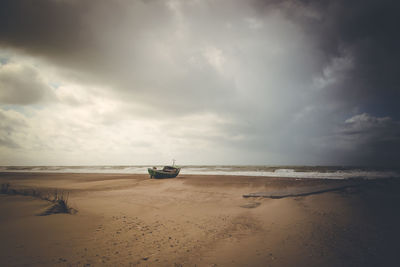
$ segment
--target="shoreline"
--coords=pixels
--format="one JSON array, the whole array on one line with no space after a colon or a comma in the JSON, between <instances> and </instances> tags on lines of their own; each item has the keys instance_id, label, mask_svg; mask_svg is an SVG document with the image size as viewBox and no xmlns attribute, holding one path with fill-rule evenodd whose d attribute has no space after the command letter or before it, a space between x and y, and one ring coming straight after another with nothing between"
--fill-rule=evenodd
<instances>
[{"instance_id":1,"label":"shoreline","mask_svg":"<svg viewBox=\"0 0 400 267\"><path fill-rule=\"evenodd\" d=\"M396 179L400 178L400 176L392 176L372 178L360 176L348 177L343 178L337 177L308 177L282 176L255 175L241 174L234 174L224 173L220 174L206 173L181 173L175 178L190 177L220 177L243 178L257 178L280 179L303 180L367 180L390 179ZM86 175L109 176L113 175L120 176L144 176L149 177L149 173L137 173L115 172L81 172L47 171L0 171L0 177L2 176L23 174L34 175L38 174L43 175Z\"/></svg>"},{"instance_id":2,"label":"shoreline","mask_svg":"<svg viewBox=\"0 0 400 267\"><path fill-rule=\"evenodd\" d=\"M400 178L400 169L371 167L349 166L245 166L247 165L240 166L236 165L226 166L191 166L181 166L181 175L204 175L233 176L272 177L301 179L305 178L310 179L341 179L360 178L369 179L392 178ZM8 173L12 172L46 173L95 174L101 175L102 174L139 174L146 175L148 166L144 166L138 165L134 166L125 165L127 166L19 166L0 166L0 173L4 172Z\"/></svg>"}]
</instances>

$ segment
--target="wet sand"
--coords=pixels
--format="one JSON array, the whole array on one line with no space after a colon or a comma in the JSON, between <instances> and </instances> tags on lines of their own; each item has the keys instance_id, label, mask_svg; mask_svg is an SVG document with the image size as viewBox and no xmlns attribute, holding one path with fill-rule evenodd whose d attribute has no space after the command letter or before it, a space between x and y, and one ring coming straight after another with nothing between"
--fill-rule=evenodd
<instances>
[{"instance_id":1,"label":"wet sand","mask_svg":"<svg viewBox=\"0 0 400 267\"><path fill-rule=\"evenodd\" d=\"M33 188L44 191L57 189L69 191L69 204L79 212L75 214L57 214L46 216L36 216L49 206L48 202L28 196L0 195L0 257L2 266L396 266L399 260L398 254L400 235L400 182L394 179L363 182L351 187L309 195L276 199L260 197L243 198L243 195L255 192L303 192L314 188L341 187L350 181L339 180L295 179L256 177L181 175L177 178L162 180L148 179L148 175L102 174L0 173L0 183L10 183L13 188Z\"/></svg>"}]
</instances>

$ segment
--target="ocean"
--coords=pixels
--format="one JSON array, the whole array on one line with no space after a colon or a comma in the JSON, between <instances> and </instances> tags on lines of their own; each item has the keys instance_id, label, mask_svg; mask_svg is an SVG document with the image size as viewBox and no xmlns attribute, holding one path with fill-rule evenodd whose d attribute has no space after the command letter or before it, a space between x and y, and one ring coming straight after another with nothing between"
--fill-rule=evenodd
<instances>
[{"instance_id":1,"label":"ocean","mask_svg":"<svg viewBox=\"0 0 400 267\"><path fill-rule=\"evenodd\" d=\"M339 179L359 178L368 179L391 178L400 178L400 171L399 169L346 166L259 166L247 165L213 166L187 165L182 167L180 175L188 174L211 175L251 176L280 177L290 178ZM147 174L147 168L153 166L145 165L125 165L123 166L0 166L0 172L44 172L48 173L52 172L57 173L101 173L136 174ZM162 166L155 166L158 168L162 168Z\"/></svg>"}]
</instances>

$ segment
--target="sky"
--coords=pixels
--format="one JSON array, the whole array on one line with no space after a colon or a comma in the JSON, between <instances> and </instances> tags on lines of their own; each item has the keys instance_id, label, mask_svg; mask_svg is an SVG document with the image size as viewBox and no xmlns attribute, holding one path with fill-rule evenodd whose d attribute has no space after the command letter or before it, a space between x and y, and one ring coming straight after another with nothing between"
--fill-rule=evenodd
<instances>
[{"instance_id":1,"label":"sky","mask_svg":"<svg viewBox=\"0 0 400 267\"><path fill-rule=\"evenodd\" d=\"M89 1L67 0L2 0L0 4L0 165L120 165L165 164L176 158L177 164L306 165L341 165L400 166L400 133L400 37L398 29L400 5L397 1L381 0L248 0L175 0Z\"/></svg>"}]
</instances>

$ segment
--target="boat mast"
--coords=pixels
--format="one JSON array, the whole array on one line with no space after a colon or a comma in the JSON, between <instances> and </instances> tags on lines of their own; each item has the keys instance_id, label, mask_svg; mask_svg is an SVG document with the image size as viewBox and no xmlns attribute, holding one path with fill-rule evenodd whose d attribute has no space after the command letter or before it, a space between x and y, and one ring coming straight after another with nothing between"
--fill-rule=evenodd
<instances>
[{"instance_id":1,"label":"boat mast","mask_svg":"<svg viewBox=\"0 0 400 267\"><path fill-rule=\"evenodd\" d=\"M172 159L173 163L172 166L174 167L176 160L174 159Z\"/></svg>"}]
</instances>

